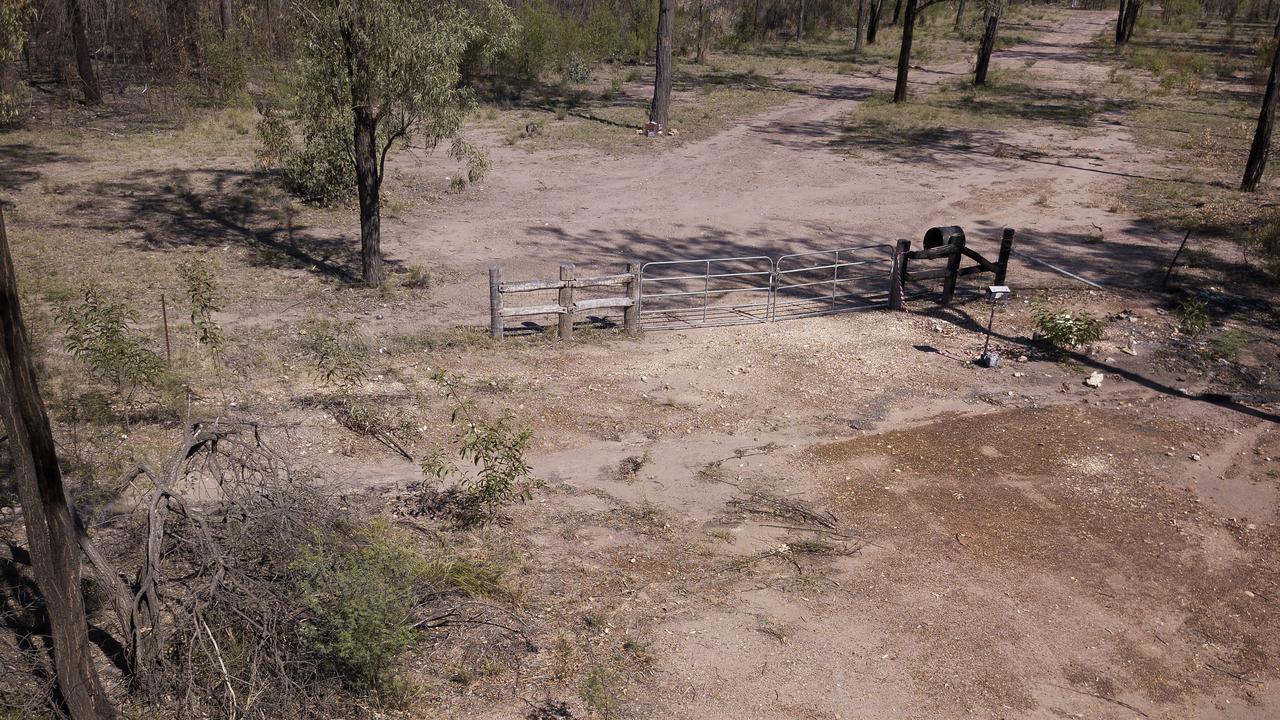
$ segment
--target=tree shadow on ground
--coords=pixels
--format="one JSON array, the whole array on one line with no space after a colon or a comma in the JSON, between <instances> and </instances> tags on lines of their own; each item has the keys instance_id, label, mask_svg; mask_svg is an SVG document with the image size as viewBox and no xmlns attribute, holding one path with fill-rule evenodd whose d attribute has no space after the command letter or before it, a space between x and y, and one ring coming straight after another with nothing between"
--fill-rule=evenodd
<instances>
[{"instance_id":1,"label":"tree shadow on ground","mask_svg":"<svg viewBox=\"0 0 1280 720\"><path fill-rule=\"evenodd\" d=\"M140 234L136 245L142 249L209 248L231 245L248 249L250 262L261 267L301 269L345 282L353 282L360 276L353 241L341 234L318 234L295 222L296 211L290 198L265 175L230 169L212 169L199 171L171 170L163 173L137 172L122 179L95 183L86 194L91 198L72 206L76 227L112 232L128 226Z\"/></svg>"},{"instance_id":2,"label":"tree shadow on ground","mask_svg":"<svg viewBox=\"0 0 1280 720\"><path fill-rule=\"evenodd\" d=\"M1072 350L1058 350L1060 356L1098 371L1115 375L1165 395L1206 403L1262 420L1280 423L1280 415L1242 403L1230 396L1217 393L1190 394L1165 383L1132 370L1125 369ZM986 333L984 314L988 306L983 302L976 318L961 306L933 306L914 311L922 316L947 322L975 333ZM1025 348L1029 351L1037 349L1037 344L1024 336L1013 336L994 331L991 337L1008 344Z\"/></svg>"},{"instance_id":3,"label":"tree shadow on ground","mask_svg":"<svg viewBox=\"0 0 1280 720\"><path fill-rule=\"evenodd\" d=\"M53 162L79 159L27 143L8 143L0 146L0 189L12 192L40 179L43 175L36 167Z\"/></svg>"}]
</instances>

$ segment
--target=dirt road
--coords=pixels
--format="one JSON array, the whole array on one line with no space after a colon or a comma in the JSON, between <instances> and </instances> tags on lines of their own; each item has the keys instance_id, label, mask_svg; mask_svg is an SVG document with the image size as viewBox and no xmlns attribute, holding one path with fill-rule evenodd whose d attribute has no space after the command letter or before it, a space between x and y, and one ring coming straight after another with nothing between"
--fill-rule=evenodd
<instances>
[{"instance_id":1,"label":"dirt road","mask_svg":"<svg viewBox=\"0 0 1280 720\"><path fill-rule=\"evenodd\" d=\"M930 146L850 153L851 142L840 122L860 101L891 88L891 78L806 76L814 91L708 139L652 153L600 158L573 152L534 152L493 144L494 171L484 193L453 211L392 225L390 253L415 264L446 260L474 281L490 263L518 266L522 272L548 274L563 260L585 266L639 260L765 255L857 245L919 235L931 225L958 224L980 238L998 238L1002 226L1019 228L1019 249L1099 282L1148 280L1176 249L1175 238L1162 237L1125 214L1106 211L1122 175L1159 172L1157 159L1134 152L1125 130L1105 111L1089 129L1050 128L1034 131L958 131ZM1088 62L1083 46L1106 27L1110 13L1078 12L1040 39L996 55L994 67L1023 69L1050 79L1045 85L1069 94L1078 83L1104 79L1108 69ZM470 281L451 289L443 322L481 319L486 295L481 283ZM917 90L968 73L968 61L912 72ZM1062 282L1040 266L1020 261L1012 277L1025 287Z\"/></svg>"}]
</instances>

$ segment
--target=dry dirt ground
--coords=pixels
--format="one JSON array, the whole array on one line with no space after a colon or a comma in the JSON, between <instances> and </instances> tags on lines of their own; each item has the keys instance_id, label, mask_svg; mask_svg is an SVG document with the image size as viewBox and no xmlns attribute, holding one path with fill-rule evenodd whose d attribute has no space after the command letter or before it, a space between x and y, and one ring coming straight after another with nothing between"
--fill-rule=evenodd
<instances>
[{"instance_id":1,"label":"dry dirt ground","mask_svg":"<svg viewBox=\"0 0 1280 720\"><path fill-rule=\"evenodd\" d=\"M1238 389L1238 377L1222 362L1183 362L1169 350L1175 320L1150 290L1177 243L1108 207L1126 174L1160 174L1160 158L1138 150L1110 114L1084 129L1053 125L969 134L939 147L871 146L845 134L841 118L890 80L813 74L800 78L816 89L711 137L656 151L527 150L493 141L495 173L484 188L405 212L386 223L393 263L448 267L448 279L429 296L360 294L315 280L315 256L257 264L234 280L253 292L219 316L230 333L256 333L283 348L296 320L321 308L352 319L381 347L378 387L394 403L438 367L459 373L464 390L489 411L509 410L535 430L532 464L543 486L488 538L509 547L509 583L532 645L441 649L424 658L424 709L406 716L521 718L549 698L573 717L676 718L1262 718L1280 715L1280 443L1274 399L1206 401L1200 393ZM1008 280L1020 293L997 314L995 343L1007 362L993 371L966 362L981 349L986 306L913 303L908 314L871 311L759 325L649 333L635 340L604 332L562 344L535 337L488 343L462 333L442 342L412 342L426 329L486 322L485 267L501 263L512 278L551 277L561 260L607 272L626 260L755 255L888 241L940 224L962 224L985 252L1004 225L1019 228L1018 248L1108 287L1100 292L1016 258ZM417 467L342 429L305 398L315 386L282 349L276 377L258 378L230 392L236 407L291 425L294 452L357 487L393 491L419 478ZM147 233L162 222L219 239L207 243L230 266L243 261L243 237L287 255L294 234L232 227L219 236L180 186L139 207L123 183L167 187L173 175L146 176L146 158L121 167L121 183L67 211L78 232L98 232L84 218L132 207L100 232L120 233L120 254L103 254L104 275L162 263ZM1079 12L994 61L1062 91L1107 75L1083 50L1111 14ZM1059 359L1031 349L1030 297L1037 294L1112 318L1105 338L1087 351ZM968 70L963 62L912 71L918 91ZM1275 362L1275 344L1259 343L1238 361L1253 368ZM397 168L447 172L434 158L401 157ZM54 183L69 161L51 158L42 171ZM1101 389L1081 383L1095 369L1105 374ZM14 222L16 241L35 242ZM232 173L244 158L222 158Z\"/></svg>"}]
</instances>

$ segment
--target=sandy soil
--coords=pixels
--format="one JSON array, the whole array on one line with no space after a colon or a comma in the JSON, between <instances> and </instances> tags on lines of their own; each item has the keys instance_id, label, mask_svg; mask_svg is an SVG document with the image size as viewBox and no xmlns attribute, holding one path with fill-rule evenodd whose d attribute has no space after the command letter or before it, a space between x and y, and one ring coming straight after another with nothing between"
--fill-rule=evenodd
<instances>
[{"instance_id":1,"label":"sandy soil","mask_svg":"<svg viewBox=\"0 0 1280 720\"><path fill-rule=\"evenodd\" d=\"M511 410L537 433L531 462L545 485L488 538L518 558L509 580L531 642L442 647L427 655L423 704L442 717L520 718L546 699L564 703L573 717L682 718L1263 718L1280 714L1280 443L1274 404L1203 398L1239 379L1220 363L1178 361L1168 350L1174 321L1152 289L1178 242L1108 207L1126 176L1162 176L1161 159L1134 146L1118 115L1105 111L1091 127L961 133L940 146L872 148L846 137L841 118L888 81L885 77L802 76L816 90L716 135L651 153L598 157L588 149L528 150L492 141L495 171L486 186L386 220L386 249L395 264L448 267L452 279L426 298L335 292L297 262L244 274L249 299L219 315L230 333L263 332L279 374L230 390L237 408L291 426L290 448L350 484L392 493L420 477L417 467L342 429L307 397L317 389L286 345L294 321L318 308L353 318L380 347L377 383L391 404L412 396L438 366L459 372L467 392L489 411ZM1016 258L1008 282L1023 293L997 315L995 344L1007 361L989 372L967 363L981 348L987 306L912 304L910 313L862 312L761 325L651 333L635 339L600 332L569 344L526 338L402 349L395 340L428 327L486 324L485 267L501 263L512 278L552 277L559 261L607 271L626 261L784 253L887 241L941 224L962 224L985 252L1005 225L1018 228L1018 248L1113 289L1103 293ZM277 217L268 231L248 208L235 224L176 189L141 200L122 184L81 200L67 217L78 232L132 233L103 264L156 262L155 228L287 255L295 228ZM999 54L995 66L1028 70L1062 92L1107 75L1082 49L1111 19L1111 13L1076 12L1035 41ZM1030 290L1048 288L1050 296L1114 319L1104 340L1073 356L1055 359L1031 350ZM404 175L448 172L440 158L405 155L394 162ZM912 71L919 90L969 70L960 63ZM42 167L50 179L76 162L62 158ZM245 160L226 158L229 189ZM1098 390L1081 383L1095 369L1106 378Z\"/></svg>"}]
</instances>

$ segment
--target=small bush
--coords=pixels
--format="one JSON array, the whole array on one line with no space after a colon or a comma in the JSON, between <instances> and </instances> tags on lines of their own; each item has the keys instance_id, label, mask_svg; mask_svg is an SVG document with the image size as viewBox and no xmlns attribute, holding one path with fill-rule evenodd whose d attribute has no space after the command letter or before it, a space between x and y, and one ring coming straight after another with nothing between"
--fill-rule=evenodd
<instances>
[{"instance_id":1,"label":"small bush","mask_svg":"<svg viewBox=\"0 0 1280 720\"><path fill-rule=\"evenodd\" d=\"M111 298L99 288L91 285L83 288L80 303L65 306L58 311L57 320L64 325L66 347L73 356L87 365L95 375L113 384L127 402L134 392L140 387L153 387L158 383L165 368L165 360L151 349L149 340L129 324L136 318L133 309L125 303Z\"/></svg>"},{"instance_id":2,"label":"small bush","mask_svg":"<svg viewBox=\"0 0 1280 720\"><path fill-rule=\"evenodd\" d=\"M303 340L303 350L310 354L319 381L324 385L348 391L364 383L368 374L366 352L353 321L339 322L316 318L307 318L300 330Z\"/></svg>"},{"instance_id":3,"label":"small bush","mask_svg":"<svg viewBox=\"0 0 1280 720\"><path fill-rule=\"evenodd\" d=\"M301 625L302 638L349 687L359 692L396 693L403 691L405 658L413 650L434 600L453 595L479 597L492 594L497 588L502 573L495 567L471 559L455 557L426 557L384 527L374 526L349 545L308 551L294 564L299 576L300 601L309 618Z\"/></svg>"},{"instance_id":4,"label":"small bush","mask_svg":"<svg viewBox=\"0 0 1280 720\"><path fill-rule=\"evenodd\" d=\"M493 421L480 417L473 403L458 398L447 378L440 374L436 379L456 404L450 421L461 426L447 446L434 450L419 463L427 479L438 483L451 480L451 485L443 491L429 485L424 486L420 504L420 510L451 516L461 525L479 524L493 518L502 506L519 499L527 499L535 479L524 455L533 436L531 430L516 426L514 416L508 413ZM458 461L475 469L465 471Z\"/></svg>"},{"instance_id":5,"label":"small bush","mask_svg":"<svg viewBox=\"0 0 1280 720\"><path fill-rule=\"evenodd\" d=\"M1211 341L1211 352L1215 357L1231 361L1235 361L1247 343L1248 337L1244 332L1236 330L1222 332Z\"/></svg>"},{"instance_id":6,"label":"small bush","mask_svg":"<svg viewBox=\"0 0 1280 720\"><path fill-rule=\"evenodd\" d=\"M196 343L207 348L216 354L221 352L224 340L221 328L213 319L212 314L222 309L217 296L218 288L212 271L208 264L198 260L189 260L178 264L178 273L183 282L189 306L190 320Z\"/></svg>"},{"instance_id":7,"label":"small bush","mask_svg":"<svg viewBox=\"0 0 1280 720\"><path fill-rule=\"evenodd\" d=\"M1105 321L1092 317L1086 310L1074 313L1061 310L1055 311L1049 310L1042 305L1037 305L1033 310L1033 318L1038 331L1049 343L1059 348L1072 348L1100 340L1104 335Z\"/></svg>"},{"instance_id":8,"label":"small bush","mask_svg":"<svg viewBox=\"0 0 1280 720\"><path fill-rule=\"evenodd\" d=\"M1178 331L1185 335L1194 336L1199 335L1206 327L1209 321L1209 317L1206 311L1206 303L1202 300L1191 298L1184 298L1177 304L1177 310L1180 318Z\"/></svg>"}]
</instances>

